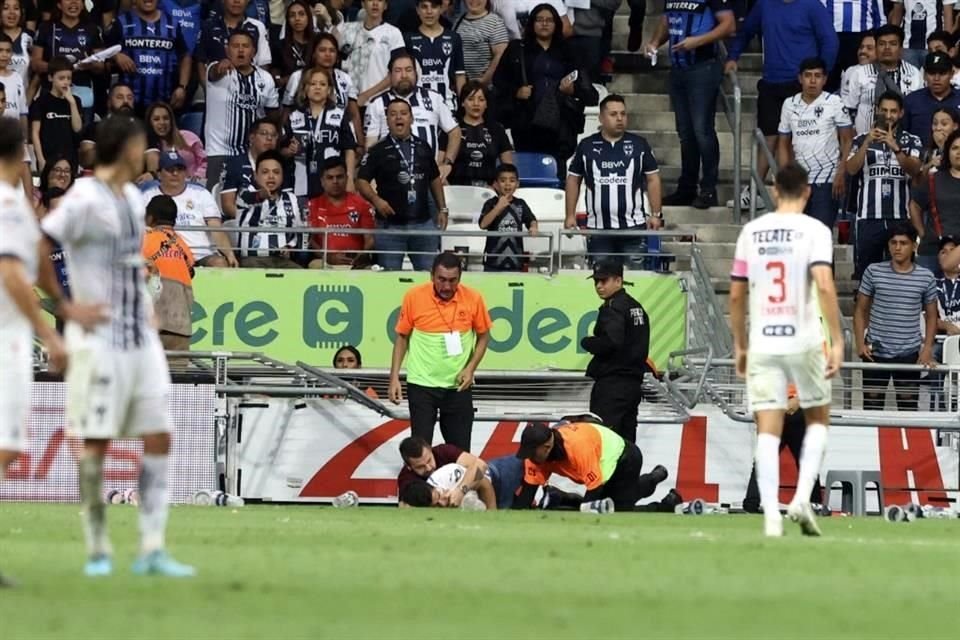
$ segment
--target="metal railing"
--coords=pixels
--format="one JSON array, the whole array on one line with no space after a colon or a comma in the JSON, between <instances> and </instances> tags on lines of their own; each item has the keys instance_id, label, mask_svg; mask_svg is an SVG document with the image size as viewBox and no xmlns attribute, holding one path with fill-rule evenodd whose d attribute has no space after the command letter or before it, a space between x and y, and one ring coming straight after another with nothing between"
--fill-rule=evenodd
<instances>
[{"instance_id":1,"label":"metal railing","mask_svg":"<svg viewBox=\"0 0 960 640\"><path fill-rule=\"evenodd\" d=\"M742 158L742 89L738 73L734 70L725 75L730 79L731 87L731 96L724 90L721 82L721 96L723 100L724 112L727 117L728 124L733 134L733 151L735 159L733 177L733 224L739 224L742 216L740 194L742 186L741 172ZM719 46L721 60L726 60L728 53L725 44L720 41Z\"/></svg>"},{"instance_id":2,"label":"metal railing","mask_svg":"<svg viewBox=\"0 0 960 640\"><path fill-rule=\"evenodd\" d=\"M688 333L687 344L692 348L709 349L717 357L730 357L733 352L733 340L731 331L700 249L695 245L691 248L692 261L687 283L689 296L687 308L688 312Z\"/></svg>"},{"instance_id":3,"label":"metal railing","mask_svg":"<svg viewBox=\"0 0 960 640\"><path fill-rule=\"evenodd\" d=\"M751 177L750 188L750 220L755 219L757 208L757 194L762 197L768 211L774 211L775 204L765 185L765 178L759 174L757 163L757 148L761 149L767 160L769 167L768 171L775 175L778 169L776 161L766 142L765 137L760 129L756 128L753 132L753 143L751 147L750 173Z\"/></svg>"}]
</instances>

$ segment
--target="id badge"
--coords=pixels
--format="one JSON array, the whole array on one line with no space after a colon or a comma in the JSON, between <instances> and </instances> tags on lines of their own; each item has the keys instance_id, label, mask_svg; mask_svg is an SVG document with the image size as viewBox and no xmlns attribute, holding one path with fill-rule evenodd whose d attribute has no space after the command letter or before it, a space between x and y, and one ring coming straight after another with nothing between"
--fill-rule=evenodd
<instances>
[{"instance_id":1,"label":"id badge","mask_svg":"<svg viewBox=\"0 0 960 640\"><path fill-rule=\"evenodd\" d=\"M407 196L408 204L412 205L416 203L416 201L417 195L415 190L411 189L410 189Z\"/></svg>"},{"instance_id":2,"label":"id badge","mask_svg":"<svg viewBox=\"0 0 960 640\"><path fill-rule=\"evenodd\" d=\"M444 333L444 338L447 356L457 356L463 354L463 349L461 336L459 332L453 331Z\"/></svg>"}]
</instances>

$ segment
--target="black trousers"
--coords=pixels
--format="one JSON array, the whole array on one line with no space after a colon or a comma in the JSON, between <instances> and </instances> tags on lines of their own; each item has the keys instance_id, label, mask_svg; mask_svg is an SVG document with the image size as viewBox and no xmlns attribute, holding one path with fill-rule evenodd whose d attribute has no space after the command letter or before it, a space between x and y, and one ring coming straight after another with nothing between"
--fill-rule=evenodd
<instances>
[{"instance_id":1,"label":"black trousers","mask_svg":"<svg viewBox=\"0 0 960 640\"><path fill-rule=\"evenodd\" d=\"M863 399L864 409L871 410L884 410L887 387L892 379L896 396L896 403L899 411L918 411L919 403L918 389L920 381L920 371L868 371L864 370L863 375ZM871 361L882 364L895 364L912 365L917 363L919 356L919 351L907 355L890 358L875 356Z\"/></svg>"},{"instance_id":2,"label":"black trousers","mask_svg":"<svg viewBox=\"0 0 960 640\"><path fill-rule=\"evenodd\" d=\"M440 431L445 443L454 445L466 451L470 451L474 410L472 400L472 391L425 387L408 383L407 392L412 435L421 438L432 444L435 425L439 414Z\"/></svg>"},{"instance_id":3,"label":"black trousers","mask_svg":"<svg viewBox=\"0 0 960 640\"><path fill-rule=\"evenodd\" d=\"M653 494L656 489L657 484L649 474L641 474L643 459L642 453L636 444L628 442L624 451L618 461L613 474L603 485L589 492L584 496L583 501L611 498L617 511L630 511L634 509L636 502Z\"/></svg>"},{"instance_id":4,"label":"black trousers","mask_svg":"<svg viewBox=\"0 0 960 640\"><path fill-rule=\"evenodd\" d=\"M590 411L600 417L604 423L620 435L629 443L635 443L636 437L638 407L642 399L642 378L636 378L616 376L609 376L595 379L590 398Z\"/></svg>"},{"instance_id":5,"label":"black trousers","mask_svg":"<svg viewBox=\"0 0 960 640\"><path fill-rule=\"evenodd\" d=\"M797 462L798 468L806 426L806 422L802 409L791 415L785 416L784 427L780 443L780 452L787 446ZM760 496L756 476L756 468L754 464L748 483L746 495L743 501L743 509L750 513L758 513L760 506ZM812 503L822 503L820 480L815 480L810 499Z\"/></svg>"}]
</instances>

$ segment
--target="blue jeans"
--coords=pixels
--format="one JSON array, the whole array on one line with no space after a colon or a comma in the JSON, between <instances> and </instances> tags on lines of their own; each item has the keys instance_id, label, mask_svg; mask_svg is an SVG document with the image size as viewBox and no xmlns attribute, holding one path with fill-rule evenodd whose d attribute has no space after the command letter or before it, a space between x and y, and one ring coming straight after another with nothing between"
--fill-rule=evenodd
<instances>
[{"instance_id":1,"label":"blue jeans","mask_svg":"<svg viewBox=\"0 0 960 640\"><path fill-rule=\"evenodd\" d=\"M505 456L488 461L488 473L495 492L497 509L508 509L512 507L515 496L522 483L524 475L524 462L513 456Z\"/></svg>"},{"instance_id":2,"label":"blue jeans","mask_svg":"<svg viewBox=\"0 0 960 640\"><path fill-rule=\"evenodd\" d=\"M587 251L589 260L594 264L603 260L609 260L621 263L628 269L647 269L649 260L643 254L648 252L648 238L644 236L632 236L599 235L587 237ZM659 238L649 238L657 243L657 250L659 250ZM630 230L642 230L647 227L642 226Z\"/></svg>"},{"instance_id":3,"label":"blue jeans","mask_svg":"<svg viewBox=\"0 0 960 640\"><path fill-rule=\"evenodd\" d=\"M700 192L712 193L716 191L720 153L715 124L717 93L722 79L722 69L720 61L706 61L687 68L672 67L669 79L669 94L674 111L677 131L680 139L681 157L681 174L677 189L687 193L695 193L699 182Z\"/></svg>"},{"instance_id":4,"label":"blue jeans","mask_svg":"<svg viewBox=\"0 0 960 640\"><path fill-rule=\"evenodd\" d=\"M806 214L820 221L825 225L832 230L835 223L839 207L839 203L833 196L833 186L831 181L827 183L815 184L810 185L811 189L811 195L805 210Z\"/></svg>"},{"instance_id":5,"label":"blue jeans","mask_svg":"<svg viewBox=\"0 0 960 640\"><path fill-rule=\"evenodd\" d=\"M375 251L392 253L378 253L377 262L384 270L402 270L404 253L408 254L415 271L429 271L440 245L440 237L436 235L391 235L375 234ZM385 221L377 220L377 228L385 230L431 230L436 231L437 227L435 222L431 220L406 224L392 224Z\"/></svg>"}]
</instances>

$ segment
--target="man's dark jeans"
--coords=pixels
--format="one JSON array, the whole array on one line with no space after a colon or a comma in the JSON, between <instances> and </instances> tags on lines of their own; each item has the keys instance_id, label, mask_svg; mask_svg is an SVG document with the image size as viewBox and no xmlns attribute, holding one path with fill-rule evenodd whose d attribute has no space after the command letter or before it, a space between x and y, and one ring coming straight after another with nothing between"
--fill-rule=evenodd
<instances>
[{"instance_id":1,"label":"man's dark jeans","mask_svg":"<svg viewBox=\"0 0 960 640\"><path fill-rule=\"evenodd\" d=\"M696 193L698 182L702 193L716 193L720 153L715 123L717 95L722 78L722 66L718 60L699 63L687 68L673 67L670 72L669 87L670 98L675 114L675 120L681 148L681 174L677 188L686 193Z\"/></svg>"}]
</instances>

